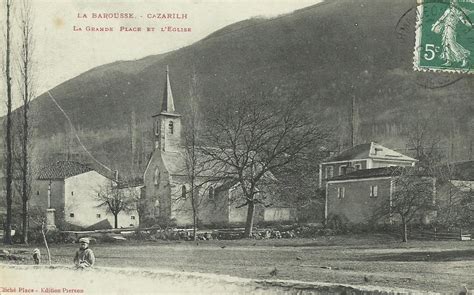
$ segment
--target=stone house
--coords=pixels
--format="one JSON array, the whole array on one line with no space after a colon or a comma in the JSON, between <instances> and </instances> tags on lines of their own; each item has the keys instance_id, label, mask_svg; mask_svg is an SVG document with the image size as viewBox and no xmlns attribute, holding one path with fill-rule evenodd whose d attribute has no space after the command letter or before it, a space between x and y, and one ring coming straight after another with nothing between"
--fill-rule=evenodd
<instances>
[{"instance_id":1,"label":"stone house","mask_svg":"<svg viewBox=\"0 0 474 295\"><path fill-rule=\"evenodd\" d=\"M142 197L147 204L145 215L149 218L154 219L173 220L178 225L189 225L193 223L192 205L190 195L191 184L186 162L186 149L183 144L182 115L176 111L170 81L169 72L167 68L164 91L160 113L154 116L154 149L143 176L144 186L142 192ZM236 201L241 191L239 185L235 183L214 179L215 171L228 169L215 162L209 161L200 161L207 162L209 169L201 169L205 172L198 174L195 182L199 184L194 193L199 203L198 218L201 224L229 224L245 222L247 207L239 207ZM286 221L294 218L294 212L290 205L275 205L279 202L273 202L273 207L256 206L255 222L268 221ZM273 198L275 194L269 193L268 199ZM202 159L203 155L198 152L196 156Z\"/></svg>"},{"instance_id":2,"label":"stone house","mask_svg":"<svg viewBox=\"0 0 474 295\"><path fill-rule=\"evenodd\" d=\"M325 209L325 219L326 221L334 216L341 218L347 223L356 224L365 224L374 221L375 214L382 206L386 206L392 202L394 194L397 189L396 180L405 168L391 166L368 169L362 169L328 179L325 183L326 188ZM434 205L436 194L436 178L428 176L421 176L419 180L426 184L426 188L431 194ZM428 214L420 216L422 222L427 223L430 216ZM391 218L381 219L376 222L393 222Z\"/></svg>"},{"instance_id":3,"label":"stone house","mask_svg":"<svg viewBox=\"0 0 474 295\"><path fill-rule=\"evenodd\" d=\"M56 225L76 229L88 229L111 228L114 223L114 217L111 213L107 213L105 207L98 205L101 203L97 198L98 192L111 185L116 185L114 181L89 167L78 162L72 161L60 161L43 167L39 172L32 186L32 195L30 201L30 208L40 210L40 212L47 212L48 222L50 226ZM136 212L120 212L118 216L118 223L119 227L138 226L138 217Z\"/></svg>"}]
</instances>

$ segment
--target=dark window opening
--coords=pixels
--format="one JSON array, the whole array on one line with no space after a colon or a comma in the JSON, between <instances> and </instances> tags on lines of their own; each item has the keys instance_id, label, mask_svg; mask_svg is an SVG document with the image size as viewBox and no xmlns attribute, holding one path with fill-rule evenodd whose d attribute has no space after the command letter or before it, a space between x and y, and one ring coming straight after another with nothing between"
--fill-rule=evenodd
<instances>
[{"instance_id":1,"label":"dark window opening","mask_svg":"<svg viewBox=\"0 0 474 295\"><path fill-rule=\"evenodd\" d=\"M174 132L174 125L173 121L170 121L168 127L169 125L169 130L170 134L173 134Z\"/></svg>"},{"instance_id":2,"label":"dark window opening","mask_svg":"<svg viewBox=\"0 0 474 295\"><path fill-rule=\"evenodd\" d=\"M69 217L70 216L72 218L74 218L74 213L70 213Z\"/></svg>"},{"instance_id":3,"label":"dark window opening","mask_svg":"<svg viewBox=\"0 0 474 295\"><path fill-rule=\"evenodd\" d=\"M186 198L186 186L184 185L182 185L182 190L181 194L183 199Z\"/></svg>"},{"instance_id":4,"label":"dark window opening","mask_svg":"<svg viewBox=\"0 0 474 295\"><path fill-rule=\"evenodd\" d=\"M209 199L212 199L210 200L214 199L215 195L215 192L214 187L211 186L209 189Z\"/></svg>"}]
</instances>

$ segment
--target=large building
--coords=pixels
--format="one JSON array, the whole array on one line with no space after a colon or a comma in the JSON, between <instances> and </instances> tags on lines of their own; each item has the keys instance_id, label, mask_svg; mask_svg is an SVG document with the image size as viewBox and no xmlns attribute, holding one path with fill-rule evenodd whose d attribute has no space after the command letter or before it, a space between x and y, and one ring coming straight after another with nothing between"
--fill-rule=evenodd
<instances>
[{"instance_id":1,"label":"large building","mask_svg":"<svg viewBox=\"0 0 474 295\"><path fill-rule=\"evenodd\" d=\"M191 180L187 162L186 149L183 144L183 135L182 116L175 109L173 94L171 88L169 73L167 68L165 86L162 100L161 111L154 118L154 143L155 148L144 172L144 183L143 196L146 201L146 216L153 219L172 220L178 225L189 225L193 223L193 213L191 199ZM239 198L241 189L238 183L230 181L214 180L216 170L228 169L217 163L210 160L201 162L207 162L208 169L200 169L201 171L194 181L199 188L195 188L193 193L197 208L198 221L202 224L229 224L245 222L247 214L247 206L239 206L243 202ZM277 206L278 202L273 202L273 207L266 207L258 204L255 209L255 222L266 221L282 221L292 219L295 215L293 209L286 206ZM196 156L201 158L204 156L198 152Z\"/></svg>"},{"instance_id":2,"label":"large building","mask_svg":"<svg viewBox=\"0 0 474 295\"><path fill-rule=\"evenodd\" d=\"M415 166L417 160L376 143L361 144L344 151L322 163L319 170L319 187L325 189L325 221L335 216L344 220L349 223L367 223L373 220L376 212L382 206L390 203L394 195L396 180L403 169ZM422 181L427 181L430 191L435 192L435 179L430 177L424 177Z\"/></svg>"},{"instance_id":3,"label":"large building","mask_svg":"<svg viewBox=\"0 0 474 295\"><path fill-rule=\"evenodd\" d=\"M30 202L30 207L33 211L37 209L48 214L50 225L56 225L62 229L66 228L79 229L88 229L111 228L114 224L114 216L106 211L106 207L100 206L101 202L98 198L98 194L112 185L115 185L114 181L87 166L75 161L59 161L42 168L32 186L32 194ZM138 217L136 211L130 212L120 212L118 215L118 227L138 226Z\"/></svg>"},{"instance_id":4,"label":"large building","mask_svg":"<svg viewBox=\"0 0 474 295\"><path fill-rule=\"evenodd\" d=\"M397 180L412 167L399 167L391 166L378 168L358 170L347 174L334 177L328 180L326 185L325 219L327 220L335 216L350 224L366 224L371 222L388 223L394 221L386 215L382 218L378 215L393 202L402 202L400 194L397 195L397 191L405 189L409 186L405 183L401 183ZM434 204L436 197L436 181L434 177L419 175L409 175L413 180L423 184L424 193L428 194ZM427 223L430 216L427 214L420 214L420 222ZM422 198L421 191L419 197Z\"/></svg>"}]
</instances>

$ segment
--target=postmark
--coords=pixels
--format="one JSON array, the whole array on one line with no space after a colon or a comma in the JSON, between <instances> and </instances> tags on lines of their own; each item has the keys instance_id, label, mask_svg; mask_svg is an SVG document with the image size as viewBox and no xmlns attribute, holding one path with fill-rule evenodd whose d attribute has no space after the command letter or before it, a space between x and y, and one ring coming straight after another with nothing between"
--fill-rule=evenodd
<instances>
[{"instance_id":1,"label":"postmark","mask_svg":"<svg viewBox=\"0 0 474 295\"><path fill-rule=\"evenodd\" d=\"M473 26L474 14L474 0L418 0L420 5L417 6L416 40L414 54L414 69L421 71L448 72L467 73L471 74L474 73L474 30Z\"/></svg>"}]
</instances>

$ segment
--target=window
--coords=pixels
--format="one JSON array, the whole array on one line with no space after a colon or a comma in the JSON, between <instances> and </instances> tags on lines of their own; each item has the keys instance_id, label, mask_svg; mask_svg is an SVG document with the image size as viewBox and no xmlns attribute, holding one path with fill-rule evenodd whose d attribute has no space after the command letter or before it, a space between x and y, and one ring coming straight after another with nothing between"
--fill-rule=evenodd
<instances>
[{"instance_id":1,"label":"window","mask_svg":"<svg viewBox=\"0 0 474 295\"><path fill-rule=\"evenodd\" d=\"M370 197L377 197L378 195L378 186L376 185L374 185L370 187Z\"/></svg>"},{"instance_id":2,"label":"window","mask_svg":"<svg viewBox=\"0 0 474 295\"><path fill-rule=\"evenodd\" d=\"M333 166L327 166L326 169L325 173L325 177L326 179L334 177L333 176Z\"/></svg>"},{"instance_id":3,"label":"window","mask_svg":"<svg viewBox=\"0 0 474 295\"><path fill-rule=\"evenodd\" d=\"M159 185L160 177L160 172L158 168L156 168L154 172L154 183L155 185Z\"/></svg>"},{"instance_id":4,"label":"window","mask_svg":"<svg viewBox=\"0 0 474 295\"><path fill-rule=\"evenodd\" d=\"M96 214L97 219L98 218L101 218L101 214Z\"/></svg>"},{"instance_id":5,"label":"window","mask_svg":"<svg viewBox=\"0 0 474 295\"><path fill-rule=\"evenodd\" d=\"M362 165L360 164L354 164L354 168L355 170L359 170L362 169Z\"/></svg>"},{"instance_id":6,"label":"window","mask_svg":"<svg viewBox=\"0 0 474 295\"><path fill-rule=\"evenodd\" d=\"M39 195L41 193L38 191L37 190L36 195Z\"/></svg>"},{"instance_id":7,"label":"window","mask_svg":"<svg viewBox=\"0 0 474 295\"><path fill-rule=\"evenodd\" d=\"M131 216L131 220L135 220L135 216Z\"/></svg>"},{"instance_id":8,"label":"window","mask_svg":"<svg viewBox=\"0 0 474 295\"><path fill-rule=\"evenodd\" d=\"M339 199L343 199L345 194L345 188L343 187L338 187L337 189L338 197Z\"/></svg>"},{"instance_id":9,"label":"window","mask_svg":"<svg viewBox=\"0 0 474 295\"><path fill-rule=\"evenodd\" d=\"M186 186L184 185L182 185L182 190L181 194L183 199L187 198L186 197Z\"/></svg>"},{"instance_id":10,"label":"window","mask_svg":"<svg viewBox=\"0 0 474 295\"><path fill-rule=\"evenodd\" d=\"M345 175L347 171L347 166L340 166L339 169L339 175Z\"/></svg>"},{"instance_id":11,"label":"window","mask_svg":"<svg viewBox=\"0 0 474 295\"><path fill-rule=\"evenodd\" d=\"M215 191L213 186L212 185L209 189L209 199L212 200L214 199L215 195Z\"/></svg>"},{"instance_id":12,"label":"window","mask_svg":"<svg viewBox=\"0 0 474 295\"><path fill-rule=\"evenodd\" d=\"M169 128L170 135L171 134L175 133L174 132L174 125L173 121L170 121L168 126Z\"/></svg>"},{"instance_id":13,"label":"window","mask_svg":"<svg viewBox=\"0 0 474 295\"><path fill-rule=\"evenodd\" d=\"M155 135L159 135L160 133L160 126L159 121L155 121L155 126L154 130L155 129L154 131Z\"/></svg>"},{"instance_id":14,"label":"window","mask_svg":"<svg viewBox=\"0 0 474 295\"><path fill-rule=\"evenodd\" d=\"M71 190L71 196L75 195L74 194L73 190L72 192Z\"/></svg>"},{"instance_id":15,"label":"window","mask_svg":"<svg viewBox=\"0 0 474 295\"><path fill-rule=\"evenodd\" d=\"M74 213L70 213L69 216L72 218L74 218Z\"/></svg>"}]
</instances>

